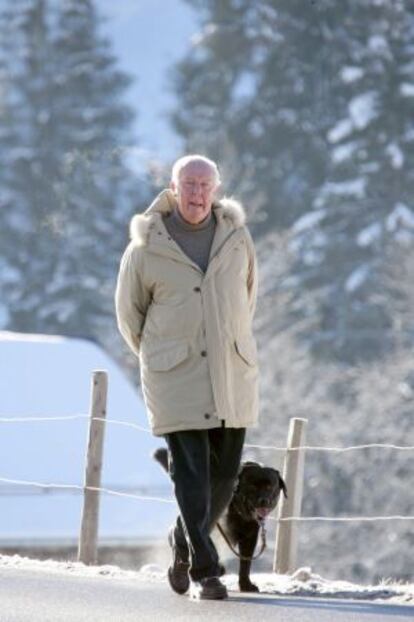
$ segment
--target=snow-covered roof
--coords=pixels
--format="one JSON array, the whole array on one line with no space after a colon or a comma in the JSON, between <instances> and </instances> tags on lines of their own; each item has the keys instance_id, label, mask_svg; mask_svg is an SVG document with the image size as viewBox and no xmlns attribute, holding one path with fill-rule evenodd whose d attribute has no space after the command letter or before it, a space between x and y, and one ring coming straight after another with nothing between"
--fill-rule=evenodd
<instances>
[{"instance_id":1,"label":"snow-covered roof","mask_svg":"<svg viewBox=\"0 0 414 622\"><path fill-rule=\"evenodd\" d=\"M0 332L0 419L23 417L58 417L74 415L88 415L90 398L91 377L93 370L105 370L109 373L107 419L132 423L148 429L145 407L138 393L114 361L97 345L86 340L53 336ZM0 478L48 483L83 485L88 428L88 417L66 421L0 422ZM82 491L45 491L39 488L8 485L0 481L1 510L0 517L0 539L71 538L78 536L82 504ZM151 457L152 451L164 443L147 432L112 423L106 423L102 479L102 487L123 489L136 494L172 498L170 481ZM99 533L100 537L115 538L162 538L176 511L175 505L154 501L144 501L102 494Z\"/></svg>"}]
</instances>

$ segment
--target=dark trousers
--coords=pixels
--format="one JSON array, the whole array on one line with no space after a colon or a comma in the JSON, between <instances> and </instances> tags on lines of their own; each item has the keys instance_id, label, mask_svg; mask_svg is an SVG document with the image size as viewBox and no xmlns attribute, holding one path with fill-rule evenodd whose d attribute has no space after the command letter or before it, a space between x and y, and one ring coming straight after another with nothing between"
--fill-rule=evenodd
<instances>
[{"instance_id":1,"label":"dark trousers","mask_svg":"<svg viewBox=\"0 0 414 622\"><path fill-rule=\"evenodd\" d=\"M180 513L173 529L173 538L181 559L190 561L190 577L196 581L205 577L218 576L219 572L217 551L209 535L217 521L231 499L234 485L238 475L246 428L226 428L222 427L208 430L190 430L170 433L165 435L169 450L169 468Z\"/></svg>"}]
</instances>

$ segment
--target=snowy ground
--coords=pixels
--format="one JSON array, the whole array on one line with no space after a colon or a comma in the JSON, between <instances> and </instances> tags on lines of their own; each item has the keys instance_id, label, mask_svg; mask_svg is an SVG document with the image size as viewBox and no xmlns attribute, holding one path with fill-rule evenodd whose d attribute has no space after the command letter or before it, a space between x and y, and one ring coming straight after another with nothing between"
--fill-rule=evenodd
<instances>
[{"instance_id":1,"label":"snowy ground","mask_svg":"<svg viewBox=\"0 0 414 622\"><path fill-rule=\"evenodd\" d=\"M292 575L279 575L271 573L252 574L252 579L263 593L281 595L315 597L343 598L414 605L414 584L406 584L389 581L384 581L376 586L362 586L343 581L333 581L325 579L315 573L309 568L300 568ZM166 582L166 570L154 564L144 566L138 571L124 570L114 565L89 566L76 562L59 562L52 560L41 561L15 555L11 556L0 555L0 569L8 568L34 570L59 573L69 573L73 575L89 577L100 577L104 580L130 579L157 582ZM223 579L229 589L238 590L236 575L226 575Z\"/></svg>"}]
</instances>

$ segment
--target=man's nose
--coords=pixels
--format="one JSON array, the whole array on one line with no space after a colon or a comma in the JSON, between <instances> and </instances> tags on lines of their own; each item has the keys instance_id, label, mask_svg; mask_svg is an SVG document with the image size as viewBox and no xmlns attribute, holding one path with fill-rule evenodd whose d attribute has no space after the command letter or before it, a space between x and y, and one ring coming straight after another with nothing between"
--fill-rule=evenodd
<instances>
[{"instance_id":1,"label":"man's nose","mask_svg":"<svg viewBox=\"0 0 414 622\"><path fill-rule=\"evenodd\" d=\"M196 184L195 182L192 187L192 193L194 196L198 196L201 195L202 191L202 189L201 184Z\"/></svg>"}]
</instances>

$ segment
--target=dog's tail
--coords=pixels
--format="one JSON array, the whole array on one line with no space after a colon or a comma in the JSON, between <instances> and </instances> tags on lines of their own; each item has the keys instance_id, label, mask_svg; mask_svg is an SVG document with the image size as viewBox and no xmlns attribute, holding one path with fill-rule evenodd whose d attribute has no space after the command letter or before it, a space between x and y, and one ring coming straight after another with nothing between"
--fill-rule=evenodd
<instances>
[{"instance_id":1,"label":"dog's tail","mask_svg":"<svg viewBox=\"0 0 414 622\"><path fill-rule=\"evenodd\" d=\"M166 448L162 447L159 447L161 448L157 448L153 453L152 456L164 469L168 474L169 472L168 459L168 453Z\"/></svg>"}]
</instances>

